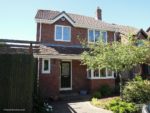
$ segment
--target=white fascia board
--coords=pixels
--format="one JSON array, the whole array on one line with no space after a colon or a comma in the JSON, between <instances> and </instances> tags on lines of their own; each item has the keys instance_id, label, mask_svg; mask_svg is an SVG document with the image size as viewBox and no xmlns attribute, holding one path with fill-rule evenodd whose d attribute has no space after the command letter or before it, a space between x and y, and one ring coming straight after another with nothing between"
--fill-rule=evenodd
<instances>
[{"instance_id":1,"label":"white fascia board","mask_svg":"<svg viewBox=\"0 0 150 113\"><path fill-rule=\"evenodd\" d=\"M64 13L63 13L57 17L56 18L52 20L42 19L35 19L36 23L40 23L53 24L54 23L63 17L65 17L74 27L74 22Z\"/></svg>"},{"instance_id":2,"label":"white fascia board","mask_svg":"<svg viewBox=\"0 0 150 113\"><path fill-rule=\"evenodd\" d=\"M77 56L65 55L34 55L35 58L49 58L62 59L68 59L81 60L81 56Z\"/></svg>"}]
</instances>

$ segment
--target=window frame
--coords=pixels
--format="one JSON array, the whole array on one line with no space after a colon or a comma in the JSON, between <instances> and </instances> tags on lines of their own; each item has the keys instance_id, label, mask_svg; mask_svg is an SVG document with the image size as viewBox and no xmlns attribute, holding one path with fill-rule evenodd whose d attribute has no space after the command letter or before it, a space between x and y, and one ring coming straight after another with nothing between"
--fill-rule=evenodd
<instances>
[{"instance_id":1,"label":"window frame","mask_svg":"<svg viewBox=\"0 0 150 113\"><path fill-rule=\"evenodd\" d=\"M50 66L51 63L49 58L42 58L42 74L49 74L50 73L51 65ZM44 65L45 67L44 63L46 63L43 61L48 60L48 70L44 70Z\"/></svg>"},{"instance_id":2,"label":"window frame","mask_svg":"<svg viewBox=\"0 0 150 113\"><path fill-rule=\"evenodd\" d=\"M103 32L106 32L106 45L108 42L108 35L107 31L103 30L95 29L88 29L88 34L87 32L88 36L88 43L95 43L96 41L95 42L96 37L95 36L95 32L98 31L100 32L100 37L101 37ZM89 31L91 31L92 30L94 34L93 33L94 38L94 42L91 42L90 39L89 35Z\"/></svg>"},{"instance_id":3,"label":"window frame","mask_svg":"<svg viewBox=\"0 0 150 113\"><path fill-rule=\"evenodd\" d=\"M114 79L114 71L112 71L112 76L108 76L108 69L106 67L105 75L106 73L106 77L101 77L100 74L101 74L99 69L99 76L98 77L94 77L94 70L92 68L92 70L87 70L87 78L90 79ZM90 71L91 75L89 77L89 71Z\"/></svg>"},{"instance_id":4,"label":"window frame","mask_svg":"<svg viewBox=\"0 0 150 113\"><path fill-rule=\"evenodd\" d=\"M70 42L71 40L71 27L70 26L60 25L55 25L55 39L54 37L55 41L59 41ZM64 31L65 26L66 27L69 28L70 35L70 39L68 40L64 40L64 35L63 37ZM62 29L62 34L61 39L57 39L56 36L56 31L57 27L61 27Z\"/></svg>"}]
</instances>

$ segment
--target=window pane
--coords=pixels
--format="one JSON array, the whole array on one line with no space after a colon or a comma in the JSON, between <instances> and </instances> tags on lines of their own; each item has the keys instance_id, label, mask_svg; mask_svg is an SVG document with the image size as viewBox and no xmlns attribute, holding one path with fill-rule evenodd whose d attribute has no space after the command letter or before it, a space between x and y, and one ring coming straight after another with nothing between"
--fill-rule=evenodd
<instances>
[{"instance_id":1,"label":"window pane","mask_svg":"<svg viewBox=\"0 0 150 113\"><path fill-rule=\"evenodd\" d=\"M106 77L106 69L101 69L100 72L100 77Z\"/></svg>"},{"instance_id":2,"label":"window pane","mask_svg":"<svg viewBox=\"0 0 150 113\"><path fill-rule=\"evenodd\" d=\"M60 26L56 26L56 39L58 40L62 40L62 27Z\"/></svg>"},{"instance_id":3,"label":"window pane","mask_svg":"<svg viewBox=\"0 0 150 113\"><path fill-rule=\"evenodd\" d=\"M94 42L94 31L93 30L89 30L89 37L88 35L89 39L89 42Z\"/></svg>"},{"instance_id":4,"label":"window pane","mask_svg":"<svg viewBox=\"0 0 150 113\"><path fill-rule=\"evenodd\" d=\"M71 35L71 31L69 27L64 27L63 30L63 40L68 41L70 41Z\"/></svg>"},{"instance_id":5,"label":"window pane","mask_svg":"<svg viewBox=\"0 0 150 113\"><path fill-rule=\"evenodd\" d=\"M99 70L95 70L94 73L94 77L99 77Z\"/></svg>"},{"instance_id":6,"label":"window pane","mask_svg":"<svg viewBox=\"0 0 150 113\"><path fill-rule=\"evenodd\" d=\"M143 40L138 40L136 43L137 46L143 46L144 44Z\"/></svg>"},{"instance_id":7,"label":"window pane","mask_svg":"<svg viewBox=\"0 0 150 113\"><path fill-rule=\"evenodd\" d=\"M95 33L95 42L100 40L100 31L96 30Z\"/></svg>"},{"instance_id":8,"label":"window pane","mask_svg":"<svg viewBox=\"0 0 150 113\"><path fill-rule=\"evenodd\" d=\"M44 71L47 71L49 69L49 65L48 60L44 60Z\"/></svg>"},{"instance_id":9,"label":"window pane","mask_svg":"<svg viewBox=\"0 0 150 113\"><path fill-rule=\"evenodd\" d=\"M87 75L88 73L88 78L91 78L91 70L88 70Z\"/></svg>"},{"instance_id":10,"label":"window pane","mask_svg":"<svg viewBox=\"0 0 150 113\"><path fill-rule=\"evenodd\" d=\"M62 63L62 73L60 74L65 75L70 75L70 70L69 63Z\"/></svg>"},{"instance_id":11,"label":"window pane","mask_svg":"<svg viewBox=\"0 0 150 113\"><path fill-rule=\"evenodd\" d=\"M111 70L107 69L107 75L108 77L112 77L112 73L113 73Z\"/></svg>"},{"instance_id":12,"label":"window pane","mask_svg":"<svg viewBox=\"0 0 150 113\"><path fill-rule=\"evenodd\" d=\"M105 44L107 41L107 32L102 32L102 39Z\"/></svg>"}]
</instances>

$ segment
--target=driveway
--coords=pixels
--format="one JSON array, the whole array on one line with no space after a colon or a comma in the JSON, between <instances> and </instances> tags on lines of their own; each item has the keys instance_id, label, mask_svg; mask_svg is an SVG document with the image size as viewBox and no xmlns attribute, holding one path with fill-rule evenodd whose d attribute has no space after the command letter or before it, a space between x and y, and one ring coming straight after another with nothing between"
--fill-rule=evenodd
<instances>
[{"instance_id":1,"label":"driveway","mask_svg":"<svg viewBox=\"0 0 150 113\"><path fill-rule=\"evenodd\" d=\"M54 110L53 113L111 113L113 112L104 109L95 107L91 105L89 101L76 101L72 102L66 101L57 101L59 102L54 102L50 104L52 105Z\"/></svg>"}]
</instances>

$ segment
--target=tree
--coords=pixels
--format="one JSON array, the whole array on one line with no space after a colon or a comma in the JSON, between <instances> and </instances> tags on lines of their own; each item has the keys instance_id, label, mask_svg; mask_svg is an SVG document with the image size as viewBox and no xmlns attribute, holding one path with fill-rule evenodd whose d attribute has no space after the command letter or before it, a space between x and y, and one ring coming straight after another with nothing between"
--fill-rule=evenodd
<instances>
[{"instance_id":1,"label":"tree","mask_svg":"<svg viewBox=\"0 0 150 113\"><path fill-rule=\"evenodd\" d=\"M122 92L122 85L121 72L123 72L131 69L138 64L148 63L147 62L147 60L150 56L150 52L149 41L139 40L140 39L136 40L132 35L130 35L126 38L130 39L128 41L128 43L124 43L118 42L116 41L111 43L107 43L107 44L102 41L99 41L94 44L92 44L88 46L89 50L82 53L84 54L81 55L82 59L82 63L86 65L90 69L100 69L107 68L115 72L119 73L121 86L120 88Z\"/></svg>"}]
</instances>

